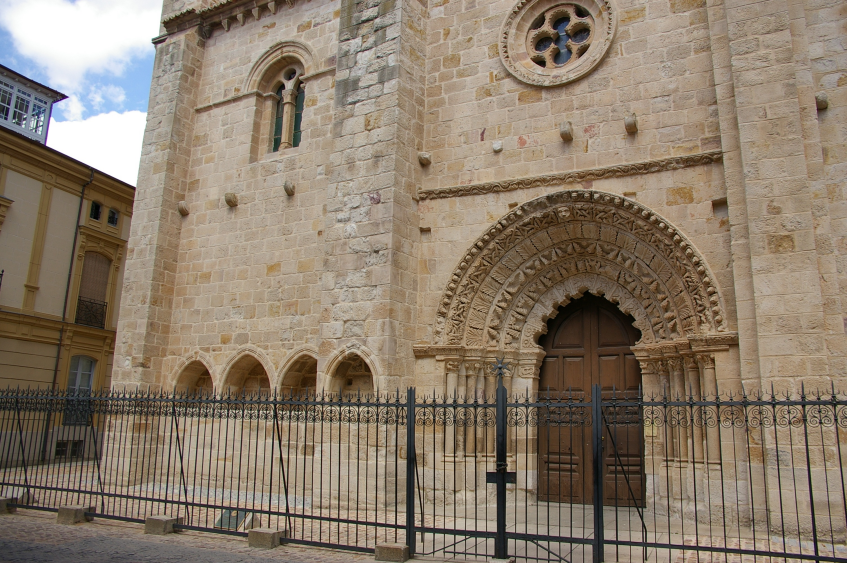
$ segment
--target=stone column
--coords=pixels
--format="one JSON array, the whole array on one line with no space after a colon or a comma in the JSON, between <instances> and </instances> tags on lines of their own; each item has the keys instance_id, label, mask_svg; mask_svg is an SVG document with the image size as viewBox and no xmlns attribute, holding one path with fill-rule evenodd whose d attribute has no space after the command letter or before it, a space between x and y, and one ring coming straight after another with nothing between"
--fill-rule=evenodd
<instances>
[{"instance_id":1,"label":"stone column","mask_svg":"<svg viewBox=\"0 0 847 563\"><path fill-rule=\"evenodd\" d=\"M674 443L672 430L668 424L668 418L669 412L666 407L662 413L664 420L663 430L664 456L666 461L674 460L675 454ZM656 362L655 361L659 377L659 384L661 391L661 400L668 400L671 396L669 367L667 361L661 360Z\"/></svg>"},{"instance_id":2,"label":"stone column","mask_svg":"<svg viewBox=\"0 0 847 563\"><path fill-rule=\"evenodd\" d=\"M686 397L682 357L668 358L667 363L669 368L671 381L672 397L673 401L684 401ZM688 428L682 419L684 417L674 417L680 424L671 430L675 439L675 449L677 460L684 461L688 460L688 451L689 435ZM689 422L691 417L687 407L672 407L675 409L680 409L684 410L684 416Z\"/></svg>"},{"instance_id":3,"label":"stone column","mask_svg":"<svg viewBox=\"0 0 847 563\"><path fill-rule=\"evenodd\" d=\"M458 399L458 404L461 409L467 409L467 368L466 364L462 363L459 368L459 372L457 378L457 390L456 395ZM456 447L455 452L457 456L464 457L466 440L466 434L472 430L463 425L456 425L455 429L456 439ZM466 416L469 414L467 410L463 410L463 414Z\"/></svg>"},{"instance_id":4,"label":"stone column","mask_svg":"<svg viewBox=\"0 0 847 563\"><path fill-rule=\"evenodd\" d=\"M698 462L703 462L703 443L702 408L695 407L692 413L692 433L693 461ZM686 380L689 387L691 396L696 401L701 400L701 390L699 365L695 356L690 355L683 357L686 370Z\"/></svg>"},{"instance_id":5,"label":"stone column","mask_svg":"<svg viewBox=\"0 0 847 563\"><path fill-rule=\"evenodd\" d=\"M710 419L712 423L706 427L706 451L709 463L719 463L721 454L720 435L720 413L717 407L706 407L706 412L704 413L706 421ZM713 401L717 399L717 386L714 355L710 353L697 354L702 367L703 395L705 401Z\"/></svg>"},{"instance_id":6,"label":"stone column","mask_svg":"<svg viewBox=\"0 0 847 563\"><path fill-rule=\"evenodd\" d=\"M449 360L445 362L446 379L445 388L445 402L452 402L457 396L457 391L459 371L461 363L457 360ZM445 437L445 454L451 456L455 455L456 449L456 436L457 430L455 424L451 427L447 426L444 427ZM453 410L453 416L457 413Z\"/></svg>"},{"instance_id":7,"label":"stone column","mask_svg":"<svg viewBox=\"0 0 847 563\"><path fill-rule=\"evenodd\" d=\"M480 362L467 362L465 365L466 376L465 374L466 394L467 402L472 404L478 399L477 388L477 379L479 374ZM476 448L477 428L476 426L466 429L466 442L464 450L466 455L473 456Z\"/></svg>"},{"instance_id":8,"label":"stone column","mask_svg":"<svg viewBox=\"0 0 847 563\"><path fill-rule=\"evenodd\" d=\"M294 119L295 105L297 93L293 88L289 90L283 90L281 94L281 100L283 109L282 120L280 149L283 149L292 147L292 143Z\"/></svg>"}]
</instances>

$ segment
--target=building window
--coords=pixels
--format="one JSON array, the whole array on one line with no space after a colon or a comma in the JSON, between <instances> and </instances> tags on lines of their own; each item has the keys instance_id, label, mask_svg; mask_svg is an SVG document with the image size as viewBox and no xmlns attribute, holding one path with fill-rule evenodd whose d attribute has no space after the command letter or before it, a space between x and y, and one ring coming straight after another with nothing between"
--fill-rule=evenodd
<instances>
[{"instance_id":1,"label":"building window","mask_svg":"<svg viewBox=\"0 0 847 563\"><path fill-rule=\"evenodd\" d=\"M12 117L12 122L16 125L23 128L27 123L27 119L30 108L32 95L18 88L18 94L15 101Z\"/></svg>"},{"instance_id":2,"label":"building window","mask_svg":"<svg viewBox=\"0 0 847 563\"><path fill-rule=\"evenodd\" d=\"M29 130L37 135L42 135L44 128L44 123L47 111L48 102L45 101L37 97L35 97L31 112Z\"/></svg>"},{"instance_id":3,"label":"building window","mask_svg":"<svg viewBox=\"0 0 847 563\"><path fill-rule=\"evenodd\" d=\"M67 390L69 395L65 404L63 421L63 425L88 425L91 417L91 406L89 398L92 390L96 360L88 356L80 355L72 357L68 378Z\"/></svg>"},{"instance_id":4,"label":"building window","mask_svg":"<svg viewBox=\"0 0 847 563\"><path fill-rule=\"evenodd\" d=\"M89 215L91 219L99 221L101 217L102 209L101 204L95 201L92 201L90 211L90 215Z\"/></svg>"},{"instance_id":5,"label":"building window","mask_svg":"<svg viewBox=\"0 0 847 563\"><path fill-rule=\"evenodd\" d=\"M276 92L279 99L276 105L273 126L272 151L276 152L282 148L297 147L300 143L302 135L302 119L305 100L305 87L300 81L301 70L292 66L283 72L282 83Z\"/></svg>"},{"instance_id":6,"label":"building window","mask_svg":"<svg viewBox=\"0 0 847 563\"><path fill-rule=\"evenodd\" d=\"M47 125L48 111L51 106L50 102L22 88L0 79L0 121L9 122L20 128L29 136L43 137L46 131Z\"/></svg>"},{"instance_id":7,"label":"building window","mask_svg":"<svg viewBox=\"0 0 847 563\"><path fill-rule=\"evenodd\" d=\"M89 394L92 388L93 378L96 361L91 357L79 355L72 358L70 370L68 378L68 391L77 394Z\"/></svg>"},{"instance_id":8,"label":"building window","mask_svg":"<svg viewBox=\"0 0 847 563\"><path fill-rule=\"evenodd\" d=\"M14 91L14 87L6 82L0 81L0 120L8 121L11 111L12 102Z\"/></svg>"},{"instance_id":9,"label":"building window","mask_svg":"<svg viewBox=\"0 0 847 563\"><path fill-rule=\"evenodd\" d=\"M118 225L119 212L115 209L109 209L107 221L110 226L117 227Z\"/></svg>"},{"instance_id":10,"label":"building window","mask_svg":"<svg viewBox=\"0 0 847 563\"><path fill-rule=\"evenodd\" d=\"M84 256L84 262L80 285L77 310L74 323L99 328L105 328L107 307L106 299L111 261L103 255L93 252L86 252Z\"/></svg>"}]
</instances>

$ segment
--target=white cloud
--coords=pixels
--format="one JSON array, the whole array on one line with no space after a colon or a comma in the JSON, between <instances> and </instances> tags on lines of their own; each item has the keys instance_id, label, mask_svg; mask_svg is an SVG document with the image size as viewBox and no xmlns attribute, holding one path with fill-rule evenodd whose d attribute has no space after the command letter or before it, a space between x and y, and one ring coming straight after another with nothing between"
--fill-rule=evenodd
<instances>
[{"instance_id":1,"label":"white cloud","mask_svg":"<svg viewBox=\"0 0 847 563\"><path fill-rule=\"evenodd\" d=\"M97 111L101 109L105 101L107 100L119 106L123 104L126 99L126 94L124 89L118 86L112 85L101 86L97 85L92 87L89 92L88 98L91 103L94 110Z\"/></svg>"},{"instance_id":2,"label":"white cloud","mask_svg":"<svg viewBox=\"0 0 847 563\"><path fill-rule=\"evenodd\" d=\"M64 121L50 120L47 145L76 159L128 183L134 186L136 184L147 113L136 111L128 111L123 113L112 112L95 115L84 120Z\"/></svg>"},{"instance_id":3,"label":"white cloud","mask_svg":"<svg viewBox=\"0 0 847 563\"><path fill-rule=\"evenodd\" d=\"M81 120L85 109L84 105L77 95L71 94L67 99L62 101L62 102L58 107L62 112L66 119L76 121ZM53 111L57 110L57 106L53 106Z\"/></svg>"},{"instance_id":4,"label":"white cloud","mask_svg":"<svg viewBox=\"0 0 847 563\"><path fill-rule=\"evenodd\" d=\"M151 38L157 34L162 0L80 0L73 2L66 0L0 0L0 25L10 33L17 51L45 69L52 86L72 94L83 90L86 73L109 73L119 76L127 64L135 57L140 57L152 52Z\"/></svg>"}]
</instances>

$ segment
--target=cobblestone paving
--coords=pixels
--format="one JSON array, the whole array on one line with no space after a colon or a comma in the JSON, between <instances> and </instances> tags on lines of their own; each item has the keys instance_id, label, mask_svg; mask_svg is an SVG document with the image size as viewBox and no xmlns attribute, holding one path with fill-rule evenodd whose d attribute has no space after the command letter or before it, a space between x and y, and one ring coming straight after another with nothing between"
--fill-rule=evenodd
<instances>
[{"instance_id":1,"label":"cobblestone paving","mask_svg":"<svg viewBox=\"0 0 847 563\"><path fill-rule=\"evenodd\" d=\"M256 550L248 547L246 538L187 531L165 536L145 535L141 524L102 520L71 526L57 525L55 513L19 509L18 514L0 515L0 562L19 563L62 563L82 560L88 563L191 563L195 562L224 563L257 563L269 561L284 561L288 563L346 563L373 562L373 556L330 549L287 545L271 550Z\"/></svg>"}]
</instances>

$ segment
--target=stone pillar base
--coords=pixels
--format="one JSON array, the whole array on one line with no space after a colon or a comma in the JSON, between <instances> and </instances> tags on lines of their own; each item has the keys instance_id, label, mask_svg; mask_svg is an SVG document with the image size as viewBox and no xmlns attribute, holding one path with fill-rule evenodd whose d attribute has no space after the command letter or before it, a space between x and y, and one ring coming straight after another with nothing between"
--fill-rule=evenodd
<instances>
[{"instance_id":1,"label":"stone pillar base","mask_svg":"<svg viewBox=\"0 0 847 563\"><path fill-rule=\"evenodd\" d=\"M13 497L9 498L2 497L4 498L0 498L0 515L4 514L15 513L18 508L14 506L9 506L12 504L16 504L18 499Z\"/></svg>"},{"instance_id":2,"label":"stone pillar base","mask_svg":"<svg viewBox=\"0 0 847 563\"><path fill-rule=\"evenodd\" d=\"M57 517L57 523L64 525L74 525L78 523L87 522L91 521L93 518L86 515L86 512L94 512L94 506L74 505L59 507Z\"/></svg>"},{"instance_id":3,"label":"stone pillar base","mask_svg":"<svg viewBox=\"0 0 847 563\"><path fill-rule=\"evenodd\" d=\"M385 561L402 563L406 561L410 558L408 546L400 543L387 543L383 544L377 544L375 551L375 561Z\"/></svg>"},{"instance_id":4,"label":"stone pillar base","mask_svg":"<svg viewBox=\"0 0 847 563\"><path fill-rule=\"evenodd\" d=\"M184 521L184 517L171 517L167 515L155 515L146 518L145 522L144 531L145 534L158 535L164 535L172 533L179 530L174 530L174 525L181 525Z\"/></svg>"},{"instance_id":5,"label":"stone pillar base","mask_svg":"<svg viewBox=\"0 0 847 563\"><path fill-rule=\"evenodd\" d=\"M253 528L248 531L248 544L250 548L265 549L272 549L281 545L288 536L288 530L277 530L269 528Z\"/></svg>"}]
</instances>

